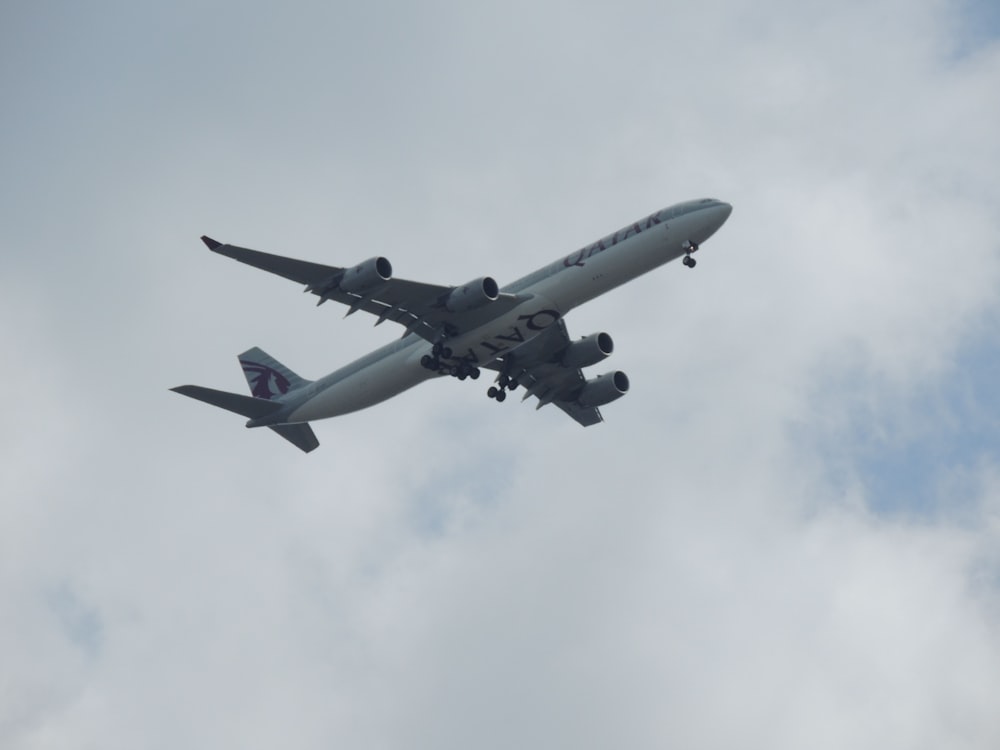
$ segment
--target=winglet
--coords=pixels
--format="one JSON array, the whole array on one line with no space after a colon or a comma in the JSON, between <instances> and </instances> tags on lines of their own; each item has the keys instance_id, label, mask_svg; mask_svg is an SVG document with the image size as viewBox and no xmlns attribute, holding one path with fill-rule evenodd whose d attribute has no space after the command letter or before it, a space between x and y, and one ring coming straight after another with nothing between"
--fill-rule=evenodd
<instances>
[{"instance_id":1,"label":"winglet","mask_svg":"<svg viewBox=\"0 0 1000 750\"><path fill-rule=\"evenodd\" d=\"M223 243L221 243L205 235L200 238L208 248L213 251L222 246Z\"/></svg>"}]
</instances>

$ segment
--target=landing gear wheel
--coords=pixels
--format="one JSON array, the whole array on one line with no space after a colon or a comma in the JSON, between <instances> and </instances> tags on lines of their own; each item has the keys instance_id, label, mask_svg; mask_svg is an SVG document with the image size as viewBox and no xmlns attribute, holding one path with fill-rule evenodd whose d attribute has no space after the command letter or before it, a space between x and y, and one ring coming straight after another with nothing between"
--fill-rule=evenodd
<instances>
[{"instance_id":1,"label":"landing gear wheel","mask_svg":"<svg viewBox=\"0 0 1000 750\"><path fill-rule=\"evenodd\" d=\"M516 390L519 384L517 380L512 378L507 385L507 389L511 391Z\"/></svg>"},{"instance_id":2,"label":"landing gear wheel","mask_svg":"<svg viewBox=\"0 0 1000 750\"><path fill-rule=\"evenodd\" d=\"M694 268L697 262L694 258L689 255L684 257L683 264L689 268Z\"/></svg>"},{"instance_id":3,"label":"landing gear wheel","mask_svg":"<svg viewBox=\"0 0 1000 750\"><path fill-rule=\"evenodd\" d=\"M500 391L495 387L492 386L488 389L487 394L489 398L497 398Z\"/></svg>"},{"instance_id":4,"label":"landing gear wheel","mask_svg":"<svg viewBox=\"0 0 1000 750\"><path fill-rule=\"evenodd\" d=\"M432 370L437 369L437 365L435 360L432 356L428 355L424 355L420 360L421 364L425 369Z\"/></svg>"},{"instance_id":5,"label":"landing gear wheel","mask_svg":"<svg viewBox=\"0 0 1000 750\"><path fill-rule=\"evenodd\" d=\"M503 402L506 398L506 392L502 390L498 391L495 397L498 402Z\"/></svg>"}]
</instances>

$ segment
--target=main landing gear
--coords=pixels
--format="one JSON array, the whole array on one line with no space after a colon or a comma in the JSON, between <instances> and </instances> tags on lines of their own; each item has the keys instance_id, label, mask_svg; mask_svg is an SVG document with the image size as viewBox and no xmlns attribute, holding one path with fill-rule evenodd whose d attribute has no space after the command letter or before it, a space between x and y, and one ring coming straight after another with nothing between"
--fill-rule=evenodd
<instances>
[{"instance_id":1,"label":"main landing gear","mask_svg":"<svg viewBox=\"0 0 1000 750\"><path fill-rule=\"evenodd\" d=\"M432 354L421 357L421 364L424 368L441 374L445 374L463 380L467 378L476 379L480 376L480 369L465 361L442 362L442 359L447 360L452 358L453 354L452 349L440 343L435 343L432 348Z\"/></svg>"},{"instance_id":2,"label":"main landing gear","mask_svg":"<svg viewBox=\"0 0 1000 750\"><path fill-rule=\"evenodd\" d=\"M481 373L480 369L468 361L453 359L454 351L443 343L435 343L432 348L431 353L422 356L420 363L426 369L439 374L452 376L462 380L469 378L475 380L479 378ZM517 380L502 372L498 377L496 385L489 388L487 392L488 397L502 403L506 398L507 392L515 390L519 385Z\"/></svg>"},{"instance_id":3,"label":"main landing gear","mask_svg":"<svg viewBox=\"0 0 1000 750\"><path fill-rule=\"evenodd\" d=\"M693 269L696 265L697 261L691 255L699 249L699 244L689 241L685 242L685 256L682 262L687 267Z\"/></svg>"},{"instance_id":4,"label":"main landing gear","mask_svg":"<svg viewBox=\"0 0 1000 750\"><path fill-rule=\"evenodd\" d=\"M505 374L501 374L498 379L498 386L492 386L488 389L487 394L489 398L494 399L498 402L502 402L506 399L507 391L514 391L518 386L518 381L514 378L512 378Z\"/></svg>"}]
</instances>

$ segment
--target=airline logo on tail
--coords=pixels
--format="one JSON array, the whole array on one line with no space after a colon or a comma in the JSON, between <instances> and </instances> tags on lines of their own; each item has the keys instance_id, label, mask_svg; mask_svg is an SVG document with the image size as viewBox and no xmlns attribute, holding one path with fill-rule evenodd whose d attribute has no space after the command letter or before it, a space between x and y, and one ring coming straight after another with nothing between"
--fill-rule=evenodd
<instances>
[{"instance_id":1,"label":"airline logo on tail","mask_svg":"<svg viewBox=\"0 0 1000 750\"><path fill-rule=\"evenodd\" d=\"M250 388L252 397L269 400L288 392L291 386L289 379L280 372L269 366L241 359L240 362Z\"/></svg>"}]
</instances>

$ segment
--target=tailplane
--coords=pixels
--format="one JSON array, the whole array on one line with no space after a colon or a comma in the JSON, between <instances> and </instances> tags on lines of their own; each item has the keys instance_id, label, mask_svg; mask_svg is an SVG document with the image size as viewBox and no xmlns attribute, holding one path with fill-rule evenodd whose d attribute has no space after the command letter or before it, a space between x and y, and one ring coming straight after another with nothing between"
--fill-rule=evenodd
<instances>
[{"instance_id":1,"label":"tailplane","mask_svg":"<svg viewBox=\"0 0 1000 750\"><path fill-rule=\"evenodd\" d=\"M194 385L183 385L170 389L173 391L197 400L216 406L252 419L262 418L282 408L280 403L245 395L231 393Z\"/></svg>"},{"instance_id":2,"label":"tailplane","mask_svg":"<svg viewBox=\"0 0 1000 750\"><path fill-rule=\"evenodd\" d=\"M298 423L294 424L283 424L270 426L270 428L279 435L293 444L301 450L305 452L310 452L319 446L319 442L314 433L311 427L308 423Z\"/></svg>"},{"instance_id":3,"label":"tailplane","mask_svg":"<svg viewBox=\"0 0 1000 750\"><path fill-rule=\"evenodd\" d=\"M170 389L180 394L241 415L251 420L260 420L270 416L285 407L281 397L285 394L312 383L294 372L260 349L255 347L238 356L251 392L250 396L232 393L194 385L183 385ZM304 452L309 452L318 447L319 442L308 423L267 424L275 432Z\"/></svg>"}]
</instances>

